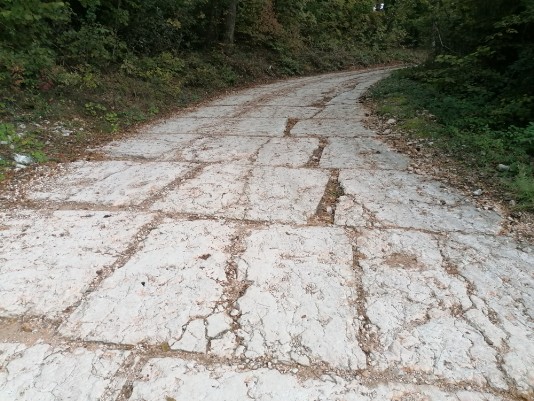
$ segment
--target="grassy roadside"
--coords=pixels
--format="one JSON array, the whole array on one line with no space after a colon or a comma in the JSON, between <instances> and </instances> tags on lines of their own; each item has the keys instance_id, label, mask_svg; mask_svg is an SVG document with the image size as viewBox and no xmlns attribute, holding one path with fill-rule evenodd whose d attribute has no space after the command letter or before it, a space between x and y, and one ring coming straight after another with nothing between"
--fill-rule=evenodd
<instances>
[{"instance_id":1,"label":"grassy roadside","mask_svg":"<svg viewBox=\"0 0 534 401\"><path fill-rule=\"evenodd\" d=\"M416 52L404 50L379 51L365 50L350 52L323 53L305 50L298 54L281 54L263 49L251 48L222 47L203 53L188 53L179 57L165 53L154 58L128 59L121 65L104 72L88 67L68 71L58 67L56 71L49 72L50 80L41 83L39 89L3 88L0 94L0 181L11 175L18 169L23 169L25 165L49 162L62 162L76 159L89 147L114 139L137 125L163 116L196 103L227 89L280 78L375 65L418 61L422 55Z\"/></svg>"},{"instance_id":2,"label":"grassy roadside","mask_svg":"<svg viewBox=\"0 0 534 401\"><path fill-rule=\"evenodd\" d=\"M433 149L434 163L444 158L454 161L458 168L456 173L463 176L458 178L475 177L490 192L503 201L514 210L534 212L534 123L524 128L511 127L498 129L492 128L484 121L484 105L477 99L449 93L445 94L441 93L431 84L415 79L413 69L398 71L372 88L369 95L373 102L377 114L385 118L393 118L397 120L396 129L407 141L422 142Z\"/></svg>"}]
</instances>

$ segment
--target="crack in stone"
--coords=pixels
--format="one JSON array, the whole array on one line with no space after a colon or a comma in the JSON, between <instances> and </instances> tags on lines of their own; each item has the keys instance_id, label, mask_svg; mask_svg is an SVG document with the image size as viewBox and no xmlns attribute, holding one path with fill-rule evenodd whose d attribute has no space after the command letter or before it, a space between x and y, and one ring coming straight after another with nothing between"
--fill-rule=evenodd
<instances>
[{"instance_id":1,"label":"crack in stone","mask_svg":"<svg viewBox=\"0 0 534 401\"><path fill-rule=\"evenodd\" d=\"M151 221L146 224L135 234L134 238L128 246L116 260L112 265L103 268L97 271L97 275L89 285L77 302L69 306L63 310L63 318L67 321L69 315L73 313L81 304L86 298L90 294L99 288L100 284L107 278L111 276L116 270L124 266L137 251L142 248L144 242L152 231L158 227L162 220L162 217L156 215Z\"/></svg>"},{"instance_id":2,"label":"crack in stone","mask_svg":"<svg viewBox=\"0 0 534 401\"><path fill-rule=\"evenodd\" d=\"M321 199L314 215L308 219L308 225L330 225L334 224L335 218L335 212L339 198L344 195L343 189L339 182L339 170L336 169L331 171L330 177L325 189L322 199Z\"/></svg>"},{"instance_id":3,"label":"crack in stone","mask_svg":"<svg viewBox=\"0 0 534 401\"><path fill-rule=\"evenodd\" d=\"M296 363L281 362L271 356L266 356L255 358L225 358L212 355L198 354L172 350L161 345L152 345L141 344L134 346L123 346L108 343L87 341L74 341L64 340L56 337L57 343L67 349L81 347L91 350L105 349L121 351L130 350L130 354L113 377L125 377L126 380L116 401L127 401L131 394L134 382L141 377L141 371L150 359L170 357L195 362L206 367L217 366L226 366L230 364L239 371L254 371L261 368L265 368L295 375L302 379L321 379L326 375L337 377L347 380L358 379L362 385L373 386L394 382L433 385L447 391L470 390L483 392L503 397L507 400L528 401L523 395L493 388L486 385L478 385L470 381L450 381L420 372L414 373L409 376L399 376L395 369L387 369L383 371L375 371L372 367L358 371L339 369L334 368L323 362L314 362L312 366L307 367Z\"/></svg>"},{"instance_id":4,"label":"crack in stone","mask_svg":"<svg viewBox=\"0 0 534 401\"><path fill-rule=\"evenodd\" d=\"M288 118L284 132L284 137L290 137L291 135L291 129L296 125L299 120L298 118Z\"/></svg>"},{"instance_id":5,"label":"crack in stone","mask_svg":"<svg viewBox=\"0 0 534 401\"><path fill-rule=\"evenodd\" d=\"M200 164L192 170L181 177L176 178L176 179L158 191L153 195L148 197L142 202L138 206L140 210L146 209L153 205L157 201L163 199L168 193L180 187L184 183L198 177L202 173L204 169L204 165Z\"/></svg>"},{"instance_id":6,"label":"crack in stone","mask_svg":"<svg viewBox=\"0 0 534 401\"><path fill-rule=\"evenodd\" d=\"M497 368L501 373L510 391L517 392L518 396L521 396L517 390L513 379L508 374L504 367L505 363L503 355L506 355L510 348L508 344L510 338L510 334L500 323L496 313L484 300L477 297L478 301L484 304L486 314L478 308L474 301L472 307L464 312L464 314L470 310L480 311L490 322L506 334L506 338L503 339L501 346L497 346L490 338L485 330L477 326L473 320L465 315L463 320L478 333L482 336L486 344L495 351L496 363ZM465 283L469 297L472 299L476 294L476 288L472 282L460 273L459 268L446 256L442 247L446 246L443 239L439 243L439 250L442 256L445 266L445 270L449 275L459 277Z\"/></svg>"},{"instance_id":7,"label":"crack in stone","mask_svg":"<svg viewBox=\"0 0 534 401\"><path fill-rule=\"evenodd\" d=\"M376 363L372 355L373 351L378 348L378 332L367 315L366 305L367 301L367 294L363 284L363 270L359 262L362 255L359 251L357 246L354 244L352 248L353 264L352 268L355 276L354 286L356 289L357 294L356 307L360 327L359 331L360 335L360 343L358 344L366 356L367 362L367 366L375 366ZM353 237L357 237L357 233L353 233Z\"/></svg>"},{"instance_id":8,"label":"crack in stone","mask_svg":"<svg viewBox=\"0 0 534 401\"><path fill-rule=\"evenodd\" d=\"M320 162L323 152L325 148L328 144L328 139L324 137L318 137L319 141L319 145L314 151L312 155L308 161L305 167L311 168L315 168L319 167Z\"/></svg>"}]
</instances>

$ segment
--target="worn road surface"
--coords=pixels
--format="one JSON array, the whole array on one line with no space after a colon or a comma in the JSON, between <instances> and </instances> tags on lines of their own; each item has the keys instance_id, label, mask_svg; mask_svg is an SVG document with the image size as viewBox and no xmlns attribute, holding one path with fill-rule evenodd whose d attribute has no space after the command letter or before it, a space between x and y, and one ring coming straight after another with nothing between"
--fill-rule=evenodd
<instances>
[{"instance_id":1,"label":"worn road surface","mask_svg":"<svg viewBox=\"0 0 534 401\"><path fill-rule=\"evenodd\" d=\"M44 170L24 187L24 200L17 209L0 211L0 401L61 401L65 400L162 401L437 401L534 400L534 249L500 234L502 219L496 212L479 209L457 191L429 177L409 172L410 159L387 147L376 133L364 127L365 113L358 99L365 90L388 73L387 69L349 72L279 82L238 92L139 131L137 135L100 148L98 161L81 161Z\"/></svg>"}]
</instances>

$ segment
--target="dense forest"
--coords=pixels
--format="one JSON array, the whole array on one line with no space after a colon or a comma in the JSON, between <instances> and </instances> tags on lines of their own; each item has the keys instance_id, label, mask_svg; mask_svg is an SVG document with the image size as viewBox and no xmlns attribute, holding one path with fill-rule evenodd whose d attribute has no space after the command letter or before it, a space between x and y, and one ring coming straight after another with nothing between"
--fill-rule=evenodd
<instances>
[{"instance_id":1,"label":"dense forest","mask_svg":"<svg viewBox=\"0 0 534 401\"><path fill-rule=\"evenodd\" d=\"M49 88L54 85L69 84L88 73L113 68L147 79L183 71L187 66L184 61L188 53L217 48L223 45L263 48L274 52L289 70L298 68L297 62L291 60L291 55L300 53L305 49L312 49L323 55L336 51L360 49L382 49L399 44L402 34L386 22L385 13L375 12L373 2L368 0L166 0L81 0L63 1L29 0L1 0L0 5L0 81L3 86Z\"/></svg>"},{"instance_id":2,"label":"dense forest","mask_svg":"<svg viewBox=\"0 0 534 401\"><path fill-rule=\"evenodd\" d=\"M42 143L54 143L54 139L36 129L27 133L24 142L15 133L18 124L37 119L62 120L69 130L77 131L76 121L90 121L92 131L112 132L133 123L151 118L169 109L169 105L187 104L213 91L255 80L393 62L417 62L419 67L405 70L374 92L383 96L400 92L415 109L429 110L448 130L447 135L459 138L475 151L483 147L484 153L510 165L509 174L528 180L532 178L532 158L534 151L534 2L530 0L382 0L181 0L0 0L0 145L32 153L35 159L59 158ZM0 148L0 165L7 163L5 153ZM500 155L512 153L514 158L507 160ZM423 50L427 61L417 58Z\"/></svg>"}]
</instances>

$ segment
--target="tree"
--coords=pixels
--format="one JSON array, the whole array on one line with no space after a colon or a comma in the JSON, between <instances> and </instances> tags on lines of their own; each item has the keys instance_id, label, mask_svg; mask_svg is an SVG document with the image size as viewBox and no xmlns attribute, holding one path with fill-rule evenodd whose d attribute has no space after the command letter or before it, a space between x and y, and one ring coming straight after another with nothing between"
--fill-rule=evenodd
<instances>
[{"instance_id":1,"label":"tree","mask_svg":"<svg viewBox=\"0 0 534 401\"><path fill-rule=\"evenodd\" d=\"M230 0L228 6L226 15L225 34L224 41L228 44L234 44L234 37L236 22L237 12L237 8L238 0Z\"/></svg>"}]
</instances>

